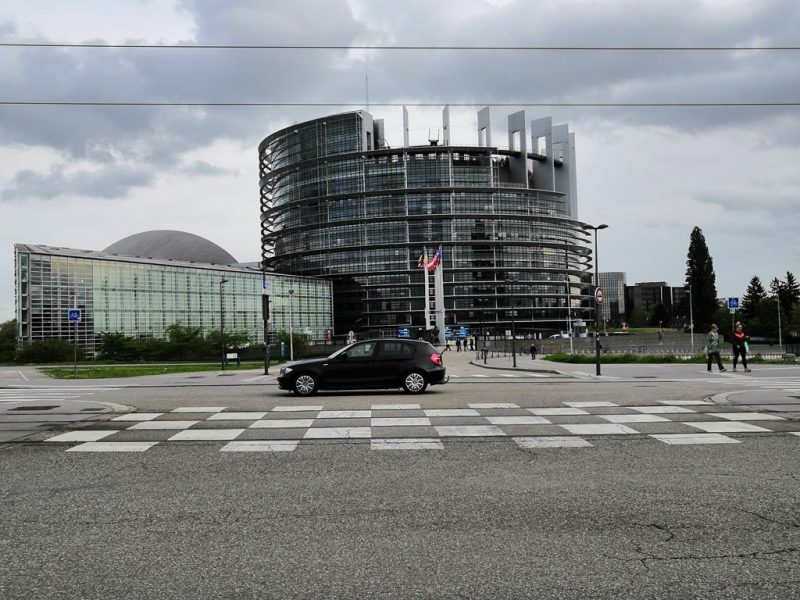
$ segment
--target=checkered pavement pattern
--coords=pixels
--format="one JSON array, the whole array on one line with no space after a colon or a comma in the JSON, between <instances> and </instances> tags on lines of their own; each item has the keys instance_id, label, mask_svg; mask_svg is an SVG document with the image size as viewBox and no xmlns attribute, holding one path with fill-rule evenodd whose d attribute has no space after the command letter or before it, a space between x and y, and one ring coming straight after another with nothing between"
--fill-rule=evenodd
<instances>
[{"instance_id":1,"label":"checkered pavement pattern","mask_svg":"<svg viewBox=\"0 0 800 600\"><path fill-rule=\"evenodd\" d=\"M554 407L525 408L513 403L487 402L452 408L424 408L419 404L376 404L367 409L327 408L323 405L277 406L268 411L238 412L223 406L187 406L165 413L136 412L120 415L108 421L95 421L85 428L48 437L44 442L70 444L66 449L73 452L133 452L188 442L218 442L224 452L284 452L296 450L300 445L335 440L358 440L368 442L374 450L441 450L446 442L459 439L488 440L509 439L522 448L591 447L592 441L605 436L645 436L669 445L704 444L734 444L743 442L730 434L790 434L800 436L800 423L776 415L720 406L704 401L662 401L655 405L625 406L606 401L566 402Z\"/></svg>"}]
</instances>

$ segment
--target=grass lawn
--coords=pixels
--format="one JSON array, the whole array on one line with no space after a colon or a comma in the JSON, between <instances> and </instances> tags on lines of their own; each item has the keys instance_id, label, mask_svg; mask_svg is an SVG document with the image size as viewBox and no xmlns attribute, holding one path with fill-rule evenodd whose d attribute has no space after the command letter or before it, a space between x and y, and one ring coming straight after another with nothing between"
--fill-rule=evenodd
<instances>
[{"instance_id":1,"label":"grass lawn","mask_svg":"<svg viewBox=\"0 0 800 600\"><path fill-rule=\"evenodd\" d=\"M222 369L220 363L198 363L195 364L143 365L97 365L87 366L79 365L77 369L77 379L85 379L119 378L180 373L218 371ZM39 370L51 377L59 379L73 379L73 368L69 366L59 366L57 367L40 367ZM263 362L247 362L240 365L228 365L225 369L230 371L263 368Z\"/></svg>"}]
</instances>

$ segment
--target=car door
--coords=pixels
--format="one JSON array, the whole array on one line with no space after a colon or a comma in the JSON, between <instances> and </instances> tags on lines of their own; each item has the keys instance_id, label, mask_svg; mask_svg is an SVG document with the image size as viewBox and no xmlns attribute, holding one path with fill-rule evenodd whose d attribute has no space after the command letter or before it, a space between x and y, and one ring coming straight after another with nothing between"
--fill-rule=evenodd
<instances>
[{"instance_id":1,"label":"car door","mask_svg":"<svg viewBox=\"0 0 800 600\"><path fill-rule=\"evenodd\" d=\"M373 370L376 384L385 387L395 387L399 384L401 377L405 372L414 353L414 345L409 343L398 340L388 340L379 342L375 357Z\"/></svg>"},{"instance_id":2,"label":"car door","mask_svg":"<svg viewBox=\"0 0 800 600\"><path fill-rule=\"evenodd\" d=\"M324 374L325 383L328 387L349 388L369 387L374 386L373 361L377 343L373 341L365 341L353 345L344 352L326 363Z\"/></svg>"}]
</instances>

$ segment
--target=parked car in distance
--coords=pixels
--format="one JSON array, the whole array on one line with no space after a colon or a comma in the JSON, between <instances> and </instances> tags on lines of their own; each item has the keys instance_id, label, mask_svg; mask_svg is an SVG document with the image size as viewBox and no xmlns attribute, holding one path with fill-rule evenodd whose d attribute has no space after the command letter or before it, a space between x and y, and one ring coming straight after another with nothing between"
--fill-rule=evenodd
<instances>
[{"instance_id":1,"label":"parked car in distance","mask_svg":"<svg viewBox=\"0 0 800 600\"><path fill-rule=\"evenodd\" d=\"M277 380L280 389L289 390L300 395L311 395L322 389L334 389L401 388L408 393L423 393L427 386L446 383L446 369L443 364L442 356L429 342L392 338L361 341L345 347L325 358L296 361L281 367Z\"/></svg>"}]
</instances>

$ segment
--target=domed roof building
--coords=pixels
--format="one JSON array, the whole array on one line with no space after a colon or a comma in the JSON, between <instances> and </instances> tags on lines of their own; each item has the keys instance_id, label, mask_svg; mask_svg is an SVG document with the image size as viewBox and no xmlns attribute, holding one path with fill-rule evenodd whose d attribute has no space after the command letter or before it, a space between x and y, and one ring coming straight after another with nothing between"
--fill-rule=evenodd
<instances>
[{"instance_id":1,"label":"domed roof building","mask_svg":"<svg viewBox=\"0 0 800 600\"><path fill-rule=\"evenodd\" d=\"M227 265L237 263L236 259L221 247L207 239L191 233L173 230L152 230L135 234L124 238L105 248L103 252L117 255L157 259L212 264Z\"/></svg>"}]
</instances>

